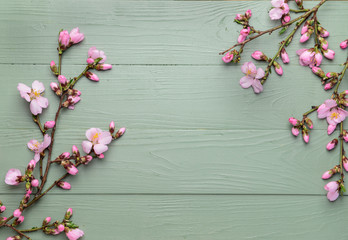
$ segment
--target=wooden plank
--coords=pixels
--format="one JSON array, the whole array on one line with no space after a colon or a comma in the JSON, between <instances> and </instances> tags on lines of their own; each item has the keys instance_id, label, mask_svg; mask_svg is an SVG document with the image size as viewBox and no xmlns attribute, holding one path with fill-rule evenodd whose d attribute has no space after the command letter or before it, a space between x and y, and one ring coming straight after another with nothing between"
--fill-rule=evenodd
<instances>
[{"instance_id":1,"label":"wooden plank","mask_svg":"<svg viewBox=\"0 0 348 240\"><path fill-rule=\"evenodd\" d=\"M72 4L67 0L61 1L40 1L20 3L13 1L4 1L0 10L0 21L7 24L0 24L0 31L4 34L0 40L0 63L8 63L47 64L53 59L56 53L58 30L62 28L69 29L78 26L87 37L80 47L75 47L66 53L67 63L74 64L84 62L88 47L95 46L102 48L108 56L108 62L115 64L213 64L222 65L221 58L217 54L235 43L241 27L233 23L233 19L236 13L240 13L251 7L253 13L253 26L260 29L266 29L277 25L280 21L271 21L266 13L271 7L270 1L244 2L234 2L160 1L123 1L105 0L102 5L98 1L89 0ZM319 13L320 21L332 34L329 38L330 48L340 53L339 43L346 38L345 25L347 2L338 2L330 1L325 4ZM274 46L283 39L275 33L272 37L264 37L244 49L244 61L249 61L251 53L256 49L263 51L271 56L275 52ZM295 49L313 46L313 41L303 45L298 44L300 35L296 34L294 38L295 46L290 47L290 57L295 58ZM339 64L345 61L345 54L338 54L335 61L324 61L324 64ZM317 2L306 2L305 7L313 7Z\"/></svg>"},{"instance_id":2,"label":"wooden plank","mask_svg":"<svg viewBox=\"0 0 348 240\"><path fill-rule=\"evenodd\" d=\"M290 131L254 130L207 130L203 131L195 130L150 130L129 129L125 137L116 143L111 145L103 160L95 160L86 167L82 167L78 176L67 179L73 186L71 193L161 193L250 194L310 194L323 195L327 192L322 187L328 182L321 180L321 174L338 163L339 153L337 149L331 154L325 149L326 143L332 139L319 131L313 131L311 135L312 139L310 145L305 145L302 140L291 136ZM33 155L26 147L26 143L33 135L32 130L25 130L17 131L18 136L11 129L5 138L0 139L0 148L2 164L0 171L0 176L4 176L9 168L24 168ZM64 131L57 132L54 153L54 157L65 151L70 151L72 144L79 145L85 139L84 131L68 129ZM14 187L0 184L0 192L7 193L22 193L23 187ZM62 167L53 166L50 175L50 183L66 172ZM57 189L55 193L70 194L63 190Z\"/></svg>"},{"instance_id":3,"label":"wooden plank","mask_svg":"<svg viewBox=\"0 0 348 240\"><path fill-rule=\"evenodd\" d=\"M72 207L74 211L73 219L87 235L83 239L138 240L156 240L169 239L182 240L186 239L195 240L212 239L216 240L235 239L245 240L249 239L276 240L282 239L287 240L296 239L300 240L315 239L321 240L329 239L333 236L337 239L345 239L346 233L342 230L348 223L346 216L348 211L345 205L346 197L339 200L333 204L329 202L322 196L175 196L140 196L136 195L128 196L93 195L61 196L52 195L28 211L24 212L25 220L22 228L32 227L29 223L39 225L46 216L51 216L53 220L60 220L68 207ZM16 206L12 201L16 200L19 196L8 196L0 196L5 202L9 202L9 209L13 210ZM41 233L31 234L33 239L50 239ZM67 239L63 236L58 236L54 239ZM6 229L3 236L11 233Z\"/></svg>"},{"instance_id":4,"label":"wooden plank","mask_svg":"<svg viewBox=\"0 0 348 240\"><path fill-rule=\"evenodd\" d=\"M273 76L265 85L265 92L255 96L251 89L244 90L239 85L239 80L243 75L238 66L221 66L115 66L112 71L97 73L101 79L99 83L92 82L84 78L77 85L77 89L82 91L82 99L74 111L65 111L62 123L64 128L70 127L77 128L83 131L97 124L101 127L113 120L126 127L136 129L194 129L199 130L206 129L210 130L221 129L273 129L289 130L288 117L299 117L313 105L319 105L330 96L328 92L324 92L319 79L308 68L292 65L292 72L286 72L283 77ZM32 129L33 125L28 105L20 96L16 88L19 82L29 85L36 79L43 82L47 89L51 81L56 81L54 77L50 74L48 66L14 65L0 65L0 70L6 80L2 84L0 91L0 99L7 103L0 106L0 129ZM57 108L57 101L53 92L48 88L44 94L52 104L42 117L43 121L53 119ZM63 73L67 76L77 76L84 67L80 66L63 66ZM327 129L327 124L325 120L318 120L314 113L312 117L316 129ZM325 71L342 69L340 66L323 68ZM348 84L343 81L341 89L348 89Z\"/></svg>"}]
</instances>

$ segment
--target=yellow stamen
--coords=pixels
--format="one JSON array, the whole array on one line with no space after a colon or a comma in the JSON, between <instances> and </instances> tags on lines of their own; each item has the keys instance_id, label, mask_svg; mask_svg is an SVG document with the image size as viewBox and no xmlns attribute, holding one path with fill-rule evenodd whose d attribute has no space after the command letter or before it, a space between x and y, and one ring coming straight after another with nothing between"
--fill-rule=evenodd
<instances>
[{"instance_id":1,"label":"yellow stamen","mask_svg":"<svg viewBox=\"0 0 348 240\"><path fill-rule=\"evenodd\" d=\"M96 141L98 138L100 134L101 133L97 133L93 135L95 136L92 137L92 141Z\"/></svg>"},{"instance_id":2,"label":"yellow stamen","mask_svg":"<svg viewBox=\"0 0 348 240\"><path fill-rule=\"evenodd\" d=\"M339 116L340 115L336 112L331 113L331 117L330 115L331 119L337 119Z\"/></svg>"}]
</instances>

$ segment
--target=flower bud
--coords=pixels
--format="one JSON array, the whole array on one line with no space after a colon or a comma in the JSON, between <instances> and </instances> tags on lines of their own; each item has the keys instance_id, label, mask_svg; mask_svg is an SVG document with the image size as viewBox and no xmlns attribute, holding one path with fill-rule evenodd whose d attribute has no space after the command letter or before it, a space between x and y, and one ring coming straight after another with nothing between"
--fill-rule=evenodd
<instances>
[{"instance_id":1,"label":"flower bud","mask_svg":"<svg viewBox=\"0 0 348 240\"><path fill-rule=\"evenodd\" d=\"M244 16L241 14L236 14L235 20L241 21L244 20Z\"/></svg>"},{"instance_id":2,"label":"flower bud","mask_svg":"<svg viewBox=\"0 0 348 240\"><path fill-rule=\"evenodd\" d=\"M112 135L115 130L115 125L114 121L111 121L109 125L109 131Z\"/></svg>"},{"instance_id":3,"label":"flower bud","mask_svg":"<svg viewBox=\"0 0 348 240\"><path fill-rule=\"evenodd\" d=\"M222 60L226 63L228 63L232 61L234 56L232 53L228 52L227 52L225 56L222 57Z\"/></svg>"},{"instance_id":4,"label":"flower bud","mask_svg":"<svg viewBox=\"0 0 348 240\"><path fill-rule=\"evenodd\" d=\"M61 165L65 168L68 173L72 175L76 175L78 173L78 169L69 161L67 160L65 160L61 162Z\"/></svg>"},{"instance_id":5,"label":"flower bud","mask_svg":"<svg viewBox=\"0 0 348 240\"><path fill-rule=\"evenodd\" d=\"M89 63L89 65L94 63L94 59L93 58L88 58L86 61L88 65Z\"/></svg>"},{"instance_id":6,"label":"flower bud","mask_svg":"<svg viewBox=\"0 0 348 240\"><path fill-rule=\"evenodd\" d=\"M289 119L290 125L291 123L294 127L295 126L299 124L299 120L295 119L297 118L290 117Z\"/></svg>"},{"instance_id":7,"label":"flower bud","mask_svg":"<svg viewBox=\"0 0 348 240\"><path fill-rule=\"evenodd\" d=\"M70 35L70 39L72 44L76 44L80 42L84 39L84 34L79 32L79 28L77 27L73 29L72 29L69 35Z\"/></svg>"},{"instance_id":8,"label":"flower bud","mask_svg":"<svg viewBox=\"0 0 348 240\"><path fill-rule=\"evenodd\" d=\"M39 185L39 181L37 179L33 179L31 182L31 186L34 187L38 187Z\"/></svg>"},{"instance_id":9,"label":"flower bud","mask_svg":"<svg viewBox=\"0 0 348 240\"><path fill-rule=\"evenodd\" d=\"M68 190L72 189L71 188L71 184L67 182L61 181L56 184L63 189Z\"/></svg>"},{"instance_id":10,"label":"flower bud","mask_svg":"<svg viewBox=\"0 0 348 240\"><path fill-rule=\"evenodd\" d=\"M51 82L50 85L51 89L55 92L60 89L59 88L59 87L57 83L55 82Z\"/></svg>"},{"instance_id":11,"label":"flower bud","mask_svg":"<svg viewBox=\"0 0 348 240\"><path fill-rule=\"evenodd\" d=\"M307 21L303 26L301 30L301 35L305 34L308 30L308 26Z\"/></svg>"},{"instance_id":12,"label":"flower bud","mask_svg":"<svg viewBox=\"0 0 348 240\"><path fill-rule=\"evenodd\" d=\"M321 68L317 67L313 67L312 70L313 73L318 76L322 78L326 77L325 76L325 73L324 72Z\"/></svg>"},{"instance_id":13,"label":"flower bud","mask_svg":"<svg viewBox=\"0 0 348 240\"><path fill-rule=\"evenodd\" d=\"M307 143L309 142L309 135L307 130L303 129L302 130L302 134L304 142Z\"/></svg>"},{"instance_id":14,"label":"flower bud","mask_svg":"<svg viewBox=\"0 0 348 240\"><path fill-rule=\"evenodd\" d=\"M328 143L326 147L328 151L329 151L335 148L338 143L338 139L334 139Z\"/></svg>"},{"instance_id":15,"label":"flower bud","mask_svg":"<svg viewBox=\"0 0 348 240\"><path fill-rule=\"evenodd\" d=\"M336 200L339 196L339 192L338 191L330 192L330 190L327 194L327 199L332 202Z\"/></svg>"},{"instance_id":16,"label":"flower bud","mask_svg":"<svg viewBox=\"0 0 348 240\"><path fill-rule=\"evenodd\" d=\"M327 50L328 48L328 41L327 41L323 38L319 36L319 39L318 37L320 44L320 45L322 49Z\"/></svg>"},{"instance_id":17,"label":"flower bud","mask_svg":"<svg viewBox=\"0 0 348 240\"><path fill-rule=\"evenodd\" d=\"M54 127L55 125L55 121L46 121L44 125L45 130L46 129L50 129Z\"/></svg>"},{"instance_id":18,"label":"flower bud","mask_svg":"<svg viewBox=\"0 0 348 240\"><path fill-rule=\"evenodd\" d=\"M68 32L69 31L64 30L59 33L59 37L58 41L60 46L62 50L64 50L69 47L68 46L70 41L70 36Z\"/></svg>"},{"instance_id":19,"label":"flower bud","mask_svg":"<svg viewBox=\"0 0 348 240\"><path fill-rule=\"evenodd\" d=\"M289 63L289 57L285 49L286 48L282 48L281 53L281 58L284 64Z\"/></svg>"},{"instance_id":20,"label":"flower bud","mask_svg":"<svg viewBox=\"0 0 348 240\"><path fill-rule=\"evenodd\" d=\"M6 210L6 206L2 205L0 208L0 213L4 212ZM0 222L1 222L1 221L0 220Z\"/></svg>"},{"instance_id":21,"label":"flower bud","mask_svg":"<svg viewBox=\"0 0 348 240\"><path fill-rule=\"evenodd\" d=\"M97 75L91 72L87 71L85 74L85 76L89 79L93 81L99 81L99 79Z\"/></svg>"},{"instance_id":22,"label":"flower bud","mask_svg":"<svg viewBox=\"0 0 348 240\"><path fill-rule=\"evenodd\" d=\"M42 225L45 226L49 224L51 220L51 217L46 217L43 222Z\"/></svg>"},{"instance_id":23,"label":"flower bud","mask_svg":"<svg viewBox=\"0 0 348 240\"><path fill-rule=\"evenodd\" d=\"M112 65L110 64L97 64L95 67L95 69L99 71L100 70L107 70L112 69ZM233 59L233 54L232 57Z\"/></svg>"},{"instance_id":24,"label":"flower bud","mask_svg":"<svg viewBox=\"0 0 348 240\"><path fill-rule=\"evenodd\" d=\"M324 172L322 176L322 179L325 179L323 180L331 178L333 176L333 172L331 170L327 170L329 171Z\"/></svg>"},{"instance_id":25,"label":"flower bud","mask_svg":"<svg viewBox=\"0 0 348 240\"><path fill-rule=\"evenodd\" d=\"M253 52L251 56L256 60L266 60L268 59L264 53L260 51L257 51Z\"/></svg>"},{"instance_id":26,"label":"flower bud","mask_svg":"<svg viewBox=\"0 0 348 240\"><path fill-rule=\"evenodd\" d=\"M343 130L343 135L342 136L345 142L348 142L348 132L345 130Z\"/></svg>"},{"instance_id":27,"label":"flower bud","mask_svg":"<svg viewBox=\"0 0 348 240\"><path fill-rule=\"evenodd\" d=\"M340 43L341 50L342 49L346 49L348 46L348 39L343 41Z\"/></svg>"},{"instance_id":28,"label":"flower bud","mask_svg":"<svg viewBox=\"0 0 348 240\"><path fill-rule=\"evenodd\" d=\"M64 218L66 219L64 220L68 220L72 217L73 213L73 212L72 208L69 208L66 213Z\"/></svg>"},{"instance_id":29,"label":"flower bud","mask_svg":"<svg viewBox=\"0 0 348 240\"><path fill-rule=\"evenodd\" d=\"M343 166L346 172L347 171L348 173L348 159L344 154L342 158Z\"/></svg>"},{"instance_id":30,"label":"flower bud","mask_svg":"<svg viewBox=\"0 0 348 240\"><path fill-rule=\"evenodd\" d=\"M292 127L292 131L291 129L293 135L296 136L300 135L299 134L299 129L294 127Z\"/></svg>"},{"instance_id":31,"label":"flower bud","mask_svg":"<svg viewBox=\"0 0 348 240\"><path fill-rule=\"evenodd\" d=\"M13 216L16 217L20 217L22 213L23 212L19 209L17 209L13 212Z\"/></svg>"},{"instance_id":32,"label":"flower bud","mask_svg":"<svg viewBox=\"0 0 348 240\"><path fill-rule=\"evenodd\" d=\"M80 155L79 150L77 147L78 146L73 145L72 148L73 155L78 156Z\"/></svg>"},{"instance_id":33,"label":"flower bud","mask_svg":"<svg viewBox=\"0 0 348 240\"><path fill-rule=\"evenodd\" d=\"M323 27L319 26L318 29L319 33L320 31L320 36L325 38L326 37L330 36L329 35L329 32L325 29Z\"/></svg>"},{"instance_id":34,"label":"flower bud","mask_svg":"<svg viewBox=\"0 0 348 240\"><path fill-rule=\"evenodd\" d=\"M300 41L302 43L307 42L310 37L312 33L312 32L309 28L308 31L301 36Z\"/></svg>"},{"instance_id":35,"label":"flower bud","mask_svg":"<svg viewBox=\"0 0 348 240\"><path fill-rule=\"evenodd\" d=\"M282 18L282 24L286 24L286 23L290 22L291 18L289 14L285 14L287 15L283 15Z\"/></svg>"},{"instance_id":36,"label":"flower bud","mask_svg":"<svg viewBox=\"0 0 348 240\"><path fill-rule=\"evenodd\" d=\"M52 72L54 75L58 75L58 69L54 61L51 61L50 66L50 68Z\"/></svg>"},{"instance_id":37,"label":"flower bud","mask_svg":"<svg viewBox=\"0 0 348 240\"><path fill-rule=\"evenodd\" d=\"M103 159L105 157L104 154L100 153L102 154L100 154L96 156L100 159Z\"/></svg>"},{"instance_id":38,"label":"flower bud","mask_svg":"<svg viewBox=\"0 0 348 240\"><path fill-rule=\"evenodd\" d=\"M326 58L331 60L334 59L335 53L333 50L329 49L323 51L324 55Z\"/></svg>"},{"instance_id":39,"label":"flower bud","mask_svg":"<svg viewBox=\"0 0 348 240\"><path fill-rule=\"evenodd\" d=\"M63 75L59 75L58 78L58 80L62 86L65 86L67 84L67 80L65 76Z\"/></svg>"},{"instance_id":40,"label":"flower bud","mask_svg":"<svg viewBox=\"0 0 348 240\"><path fill-rule=\"evenodd\" d=\"M281 66L281 65L274 61L273 64L274 68L276 72L279 76L282 76L283 72L283 70Z\"/></svg>"},{"instance_id":41,"label":"flower bud","mask_svg":"<svg viewBox=\"0 0 348 240\"><path fill-rule=\"evenodd\" d=\"M306 124L307 124L310 129L314 128L313 127L313 122L311 120L311 118L310 120L307 116L304 120Z\"/></svg>"},{"instance_id":42,"label":"flower bud","mask_svg":"<svg viewBox=\"0 0 348 240\"><path fill-rule=\"evenodd\" d=\"M328 72L326 75L326 77L331 78L337 77L339 75L335 72Z\"/></svg>"},{"instance_id":43,"label":"flower bud","mask_svg":"<svg viewBox=\"0 0 348 240\"><path fill-rule=\"evenodd\" d=\"M117 133L116 132L115 138L118 138L122 136L125 132L126 128L120 128Z\"/></svg>"},{"instance_id":44,"label":"flower bud","mask_svg":"<svg viewBox=\"0 0 348 240\"><path fill-rule=\"evenodd\" d=\"M64 231L65 228L63 224L59 224L61 225L58 225L57 230L59 233ZM71 214L72 214L72 213L71 212Z\"/></svg>"},{"instance_id":45,"label":"flower bud","mask_svg":"<svg viewBox=\"0 0 348 240\"><path fill-rule=\"evenodd\" d=\"M328 183L324 186L324 188L325 190L330 192L334 192L334 191L338 190L339 185L337 181L332 181Z\"/></svg>"},{"instance_id":46,"label":"flower bud","mask_svg":"<svg viewBox=\"0 0 348 240\"><path fill-rule=\"evenodd\" d=\"M250 9L248 9L245 13L245 17L248 19L250 19L252 15L252 13Z\"/></svg>"}]
</instances>

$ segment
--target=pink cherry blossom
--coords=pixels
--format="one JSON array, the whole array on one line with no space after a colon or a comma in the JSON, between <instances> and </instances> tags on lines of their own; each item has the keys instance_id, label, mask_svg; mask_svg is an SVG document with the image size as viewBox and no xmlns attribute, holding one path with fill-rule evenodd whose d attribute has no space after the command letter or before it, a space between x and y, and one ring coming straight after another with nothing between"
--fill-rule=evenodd
<instances>
[{"instance_id":1,"label":"pink cherry blossom","mask_svg":"<svg viewBox=\"0 0 348 240\"><path fill-rule=\"evenodd\" d=\"M19 209L17 209L13 212L13 216L16 217L20 217L22 213L23 212Z\"/></svg>"},{"instance_id":2,"label":"pink cherry blossom","mask_svg":"<svg viewBox=\"0 0 348 240\"><path fill-rule=\"evenodd\" d=\"M339 185L337 181L332 181L328 183L324 186L324 188L325 190L330 192L334 192L338 190L339 186Z\"/></svg>"},{"instance_id":3,"label":"pink cherry blossom","mask_svg":"<svg viewBox=\"0 0 348 240\"><path fill-rule=\"evenodd\" d=\"M85 74L85 76L89 79L93 81L99 81L99 77L95 74L91 72L87 71Z\"/></svg>"},{"instance_id":4,"label":"pink cherry blossom","mask_svg":"<svg viewBox=\"0 0 348 240\"><path fill-rule=\"evenodd\" d=\"M299 129L294 127L292 127L292 131L291 129L293 135L296 136L300 135L299 134Z\"/></svg>"},{"instance_id":5,"label":"pink cherry blossom","mask_svg":"<svg viewBox=\"0 0 348 240\"><path fill-rule=\"evenodd\" d=\"M68 190L72 189L71 188L71 187L70 183L62 181L58 182L57 185L63 189Z\"/></svg>"},{"instance_id":6,"label":"pink cherry blossom","mask_svg":"<svg viewBox=\"0 0 348 240\"><path fill-rule=\"evenodd\" d=\"M112 69L112 65L110 64L97 64L95 67L95 69L99 71L102 70L103 70L103 71ZM233 60L233 56L232 54L232 58Z\"/></svg>"},{"instance_id":7,"label":"pink cherry blossom","mask_svg":"<svg viewBox=\"0 0 348 240\"><path fill-rule=\"evenodd\" d=\"M324 55L327 59L333 60L335 56L335 52L333 50L329 49L323 51Z\"/></svg>"},{"instance_id":8,"label":"pink cherry blossom","mask_svg":"<svg viewBox=\"0 0 348 240\"><path fill-rule=\"evenodd\" d=\"M107 145L112 141L112 137L109 131L102 131L101 129L97 128L91 128L86 131L86 136L89 141L83 141L82 145L83 149L87 154L91 152L92 148L97 155L98 155L108 150L108 149Z\"/></svg>"},{"instance_id":9,"label":"pink cherry blossom","mask_svg":"<svg viewBox=\"0 0 348 240\"><path fill-rule=\"evenodd\" d=\"M328 127L327 131L328 135L332 134L334 130L335 130L337 125L328 125Z\"/></svg>"},{"instance_id":10,"label":"pink cherry blossom","mask_svg":"<svg viewBox=\"0 0 348 240\"><path fill-rule=\"evenodd\" d=\"M5 183L9 185L18 185L21 181L22 174L20 170L18 169L9 169L6 175L5 179Z\"/></svg>"},{"instance_id":11,"label":"pink cherry blossom","mask_svg":"<svg viewBox=\"0 0 348 240\"><path fill-rule=\"evenodd\" d=\"M290 62L289 57L284 47L281 51L281 58L284 64L289 63Z\"/></svg>"},{"instance_id":12,"label":"pink cherry blossom","mask_svg":"<svg viewBox=\"0 0 348 240\"><path fill-rule=\"evenodd\" d=\"M50 129L54 127L55 125L55 121L46 121L44 125L45 128Z\"/></svg>"},{"instance_id":13,"label":"pink cherry blossom","mask_svg":"<svg viewBox=\"0 0 348 240\"><path fill-rule=\"evenodd\" d=\"M63 30L65 31L61 31L59 34L59 40L58 38L59 45L63 47L64 48L68 47L70 40L70 36L68 32L69 31Z\"/></svg>"},{"instance_id":14,"label":"pink cherry blossom","mask_svg":"<svg viewBox=\"0 0 348 240\"><path fill-rule=\"evenodd\" d=\"M296 51L296 52L299 56L299 61L300 65L304 66L308 66L311 68L314 66L320 66L322 59L322 57L321 53L317 52L316 53L314 49L301 49Z\"/></svg>"},{"instance_id":15,"label":"pink cherry blossom","mask_svg":"<svg viewBox=\"0 0 348 240\"><path fill-rule=\"evenodd\" d=\"M336 125L341 122L348 116L348 112L344 110L341 108L335 108L331 109L326 118L329 125Z\"/></svg>"},{"instance_id":16,"label":"pink cherry blossom","mask_svg":"<svg viewBox=\"0 0 348 240\"><path fill-rule=\"evenodd\" d=\"M265 54L263 52L259 51L254 51L256 52L253 52L251 56L256 60L265 60L268 58L266 57L265 59Z\"/></svg>"},{"instance_id":17,"label":"pink cherry blossom","mask_svg":"<svg viewBox=\"0 0 348 240\"><path fill-rule=\"evenodd\" d=\"M228 63L232 61L234 56L234 55L229 52L227 52L225 56L222 57L222 60L226 63Z\"/></svg>"},{"instance_id":18,"label":"pink cherry blossom","mask_svg":"<svg viewBox=\"0 0 348 240\"><path fill-rule=\"evenodd\" d=\"M31 182L32 187L38 187L39 183L40 182L36 179L33 179Z\"/></svg>"},{"instance_id":19,"label":"pink cherry blossom","mask_svg":"<svg viewBox=\"0 0 348 240\"><path fill-rule=\"evenodd\" d=\"M337 102L335 100L331 99L327 99L324 103L325 104L321 104L317 110L318 116L318 118L326 118L328 116L331 109L337 106Z\"/></svg>"},{"instance_id":20,"label":"pink cherry blossom","mask_svg":"<svg viewBox=\"0 0 348 240\"><path fill-rule=\"evenodd\" d=\"M0 208L0 213L4 212L6 210L6 206L2 205Z\"/></svg>"},{"instance_id":21,"label":"pink cherry blossom","mask_svg":"<svg viewBox=\"0 0 348 240\"><path fill-rule=\"evenodd\" d=\"M76 44L80 42L84 39L84 34L79 32L79 28L77 27L73 29L72 29L69 35L70 35L70 42L73 42L71 43Z\"/></svg>"},{"instance_id":22,"label":"pink cherry blossom","mask_svg":"<svg viewBox=\"0 0 348 240\"><path fill-rule=\"evenodd\" d=\"M68 237L69 240L76 240L80 238L84 235L84 232L78 228L74 229L70 229L65 232L67 237Z\"/></svg>"},{"instance_id":23,"label":"pink cherry blossom","mask_svg":"<svg viewBox=\"0 0 348 240\"><path fill-rule=\"evenodd\" d=\"M275 20L279 19L284 15L288 13L289 13L289 7L287 3L284 3L284 0L272 0L271 2L273 6L273 8L269 11L269 15L271 19L271 20Z\"/></svg>"},{"instance_id":24,"label":"pink cherry blossom","mask_svg":"<svg viewBox=\"0 0 348 240\"><path fill-rule=\"evenodd\" d=\"M50 145L51 141L51 137L47 134L46 135L45 133L43 142L41 142L41 143L34 139L30 140L27 145L29 149L35 152L34 159L37 163L38 162L40 158L40 154Z\"/></svg>"},{"instance_id":25,"label":"pink cherry blossom","mask_svg":"<svg viewBox=\"0 0 348 240\"><path fill-rule=\"evenodd\" d=\"M330 170L325 172L324 172L322 176L322 179L325 179L323 180L331 178L333 175L333 174L332 170Z\"/></svg>"},{"instance_id":26,"label":"pink cherry blossom","mask_svg":"<svg viewBox=\"0 0 348 240\"><path fill-rule=\"evenodd\" d=\"M238 43L240 43L244 42L247 36L249 35L250 31L250 27L249 27L245 29L242 29L240 32L240 34L238 38Z\"/></svg>"},{"instance_id":27,"label":"pink cherry blossom","mask_svg":"<svg viewBox=\"0 0 348 240\"><path fill-rule=\"evenodd\" d=\"M32 83L32 88L31 88L26 85L22 83L19 83L17 87L20 93L21 97L25 99L28 102L30 102L30 109L33 115L37 115L42 113L42 108L47 108L49 103L48 104L48 99L42 96L43 93L45 89L43 83L40 82L36 80Z\"/></svg>"},{"instance_id":28,"label":"pink cherry blossom","mask_svg":"<svg viewBox=\"0 0 348 240\"><path fill-rule=\"evenodd\" d=\"M338 140L336 139L334 139L328 143L326 147L328 151L329 151L335 148L338 143Z\"/></svg>"},{"instance_id":29,"label":"pink cherry blossom","mask_svg":"<svg viewBox=\"0 0 348 240\"><path fill-rule=\"evenodd\" d=\"M61 225L58 225L57 230L59 232L63 232L65 228L63 224L59 224Z\"/></svg>"},{"instance_id":30,"label":"pink cherry blossom","mask_svg":"<svg viewBox=\"0 0 348 240\"><path fill-rule=\"evenodd\" d=\"M59 75L58 78L59 83L63 85L63 86L67 84L67 80L65 76L63 75Z\"/></svg>"},{"instance_id":31,"label":"pink cherry blossom","mask_svg":"<svg viewBox=\"0 0 348 240\"><path fill-rule=\"evenodd\" d=\"M246 74L246 76L245 76L240 79L240 84L242 88L248 88L251 86L252 86L255 93L259 93L263 91L263 87L260 81L264 76L265 74L263 70L263 69L260 68L256 70L256 66L251 62L247 62L242 65L241 69L244 74Z\"/></svg>"},{"instance_id":32,"label":"pink cherry blossom","mask_svg":"<svg viewBox=\"0 0 348 240\"><path fill-rule=\"evenodd\" d=\"M299 122L300 121L295 118L291 117L289 119L289 123L293 125L294 126L296 126Z\"/></svg>"},{"instance_id":33,"label":"pink cherry blossom","mask_svg":"<svg viewBox=\"0 0 348 240\"><path fill-rule=\"evenodd\" d=\"M104 52L97 49L95 48L97 47L91 47L88 52L88 57L94 59L94 60L98 58L102 58L103 59L99 61L99 63L103 63L105 62L107 58Z\"/></svg>"}]
</instances>

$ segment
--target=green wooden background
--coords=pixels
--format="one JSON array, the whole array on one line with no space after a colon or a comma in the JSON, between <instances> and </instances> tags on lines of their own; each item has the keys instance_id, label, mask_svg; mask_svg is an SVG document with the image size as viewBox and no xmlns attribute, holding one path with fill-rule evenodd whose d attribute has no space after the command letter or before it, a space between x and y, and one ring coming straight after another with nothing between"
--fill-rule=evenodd
<instances>
[{"instance_id":1,"label":"green wooden background","mask_svg":"<svg viewBox=\"0 0 348 240\"><path fill-rule=\"evenodd\" d=\"M329 154L324 147L331 138L325 134L326 123L313 116L315 128L311 133L310 145L290 135L289 116L298 117L312 105L320 104L330 95L323 90L319 80L307 68L299 66L295 51L300 48L313 46L313 41L300 45L298 33L288 50L291 64L284 66L284 77L271 75L262 94L256 96L251 89L242 90L238 81L243 75L239 69L243 62L251 60L250 55L256 48L273 57L277 42L282 41L277 33L257 40L245 49L241 65L223 65L218 53L235 43L240 27L233 23L233 17L251 7L253 13L252 22L256 28L266 29L279 23L270 21L266 13L271 6L268 1L246 2L212 1L147 1L107 0L102 2L89 0L82 1L8 1L2 0L0 11L0 70L1 74L0 103L0 176L3 180L9 168L24 168L33 155L25 146L31 138L40 138L40 133L32 122L28 104L20 97L16 87L19 81L28 85L34 80L44 81L51 106L42 116L42 120L52 120L57 106L55 96L49 89L49 83L55 80L48 67L51 60L57 61L57 32L62 28L70 30L77 25L86 36L85 41L64 53L62 73L67 76L76 76L83 70L88 49L93 46L104 50L114 67L112 71L98 73L101 80L98 84L83 78L76 87L82 92L82 100L74 111L63 111L56 137L55 156L70 149L73 144L80 146L86 130L92 127L107 128L110 121L114 120L118 127L127 126L126 136L112 144L104 160L94 160L88 167L82 167L78 175L67 180L73 185L70 191L55 189L34 207L25 212L24 228L41 224L43 218L61 219L66 209L71 206L74 210L73 220L86 232L85 239L136 240L192 240L263 239L268 240L291 239L347 239L348 212L347 197L342 197L332 204L326 199L321 174L338 162L338 151ZM320 21L330 32L329 47L337 52L334 61L323 60L324 71L338 71L348 52L339 49L339 43L347 38L348 2L329 2L323 6L319 14ZM7 215L16 208L23 188L6 186L1 179L0 198L8 208ZM50 175L51 182L65 170L54 166ZM32 234L33 239L50 239L45 234ZM4 239L12 233L1 229L0 238ZM307 7L315 6L316 2L304 2ZM342 82L342 89L348 88L348 83ZM266 67L261 63L257 63L258 67ZM54 239L66 239L62 235Z\"/></svg>"}]
</instances>

